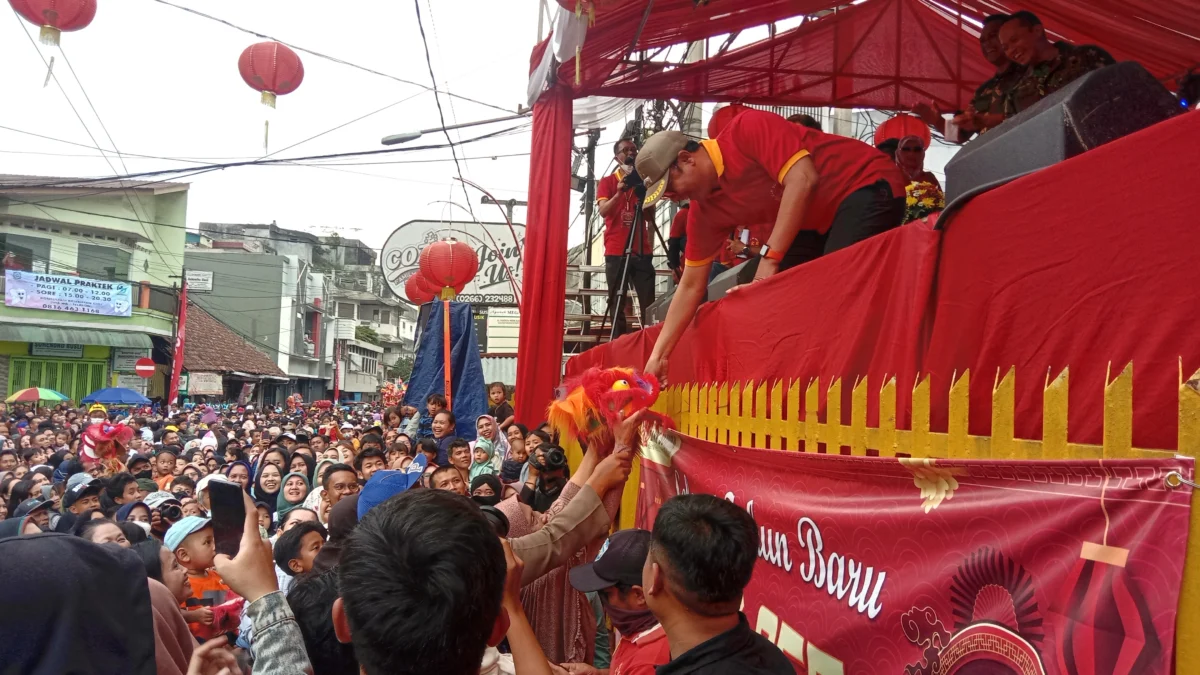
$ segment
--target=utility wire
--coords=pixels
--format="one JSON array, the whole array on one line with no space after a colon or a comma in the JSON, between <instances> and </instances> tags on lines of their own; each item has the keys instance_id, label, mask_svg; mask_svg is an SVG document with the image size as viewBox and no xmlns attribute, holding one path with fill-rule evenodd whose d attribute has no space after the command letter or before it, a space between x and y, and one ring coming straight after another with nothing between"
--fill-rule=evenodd
<instances>
[{"instance_id":1,"label":"utility wire","mask_svg":"<svg viewBox=\"0 0 1200 675\"><path fill-rule=\"evenodd\" d=\"M402 83L418 87L426 91L432 91L436 93L436 87L432 88L422 84L369 68L335 57L320 53L250 29L244 28L226 20L180 5L164 0L154 0L155 2L175 8L227 26L262 39L279 42L295 50L309 54L313 56ZM512 114L512 110L474 99L449 92L443 92L448 95L466 101Z\"/></svg>"},{"instance_id":2,"label":"utility wire","mask_svg":"<svg viewBox=\"0 0 1200 675\"><path fill-rule=\"evenodd\" d=\"M450 137L436 84L436 79L433 68L427 39L421 15L420 0L414 0L414 6L428 70L433 86L433 92L443 133L450 146L461 188L465 198L467 206L473 220L479 221L475 216L460 164L457 157L454 141Z\"/></svg>"},{"instance_id":3,"label":"utility wire","mask_svg":"<svg viewBox=\"0 0 1200 675\"><path fill-rule=\"evenodd\" d=\"M197 170L204 171L250 166L284 164L308 161L316 161L352 157L384 155L424 150L441 149L458 145L485 140L506 134L528 124L518 126L447 144L433 144L409 147L397 147L372 150L275 159L262 158L222 163L202 165L181 169L168 169L86 179L68 179L36 185L26 184L0 185L0 190L9 189L49 188L67 186L81 186L85 184L171 175ZM121 188L108 188L112 190Z\"/></svg>"}]
</instances>

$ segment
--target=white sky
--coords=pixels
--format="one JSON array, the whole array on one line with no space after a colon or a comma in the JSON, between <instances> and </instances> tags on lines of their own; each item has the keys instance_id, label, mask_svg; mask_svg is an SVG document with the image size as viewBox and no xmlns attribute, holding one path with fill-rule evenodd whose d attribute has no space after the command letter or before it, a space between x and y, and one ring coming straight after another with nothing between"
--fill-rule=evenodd
<instances>
[{"instance_id":1,"label":"white sky","mask_svg":"<svg viewBox=\"0 0 1200 675\"><path fill-rule=\"evenodd\" d=\"M306 79L296 92L279 98L277 111L260 104L259 95L242 81L236 66L241 50L261 39L152 0L101 0L95 21L83 31L63 34L63 49L115 143L122 152L178 158L250 158L262 155L264 120L271 119L270 150L275 151L409 96L409 101L277 155L283 157L381 149L379 141L385 135L441 126L431 92L302 53ZM182 180L191 182L187 222L277 222L280 226L327 233L329 227L378 247L395 226L417 218L468 218L459 209L429 201L465 201L451 161L431 163L314 168L291 166L235 168ZM172 0L178 3L296 45L426 85L430 84L412 0L332 3L322 0ZM439 87L515 111L524 99L530 51L537 38L537 0L419 0ZM102 148L111 146L57 49L31 44L25 33L37 36L37 29L8 11L0 11L0 68L5 81L0 117L3 126L92 146L92 142L56 84L42 88L47 71L36 51L57 57L54 72ZM0 129L0 172L60 176L100 176L127 172L114 156L115 172L95 151ZM488 157L463 162L464 176L490 189L499 199L527 199L528 156L490 159L493 155L530 152L529 132L460 146L459 157ZM447 124L503 116L498 110L442 96ZM381 162L450 158L448 149L337 161ZM187 166L177 162L125 156L129 173ZM498 220L496 207L479 205L480 194L469 188L471 204L480 220ZM506 127L506 123L451 132L464 139ZM407 145L445 143L439 132Z\"/></svg>"},{"instance_id":2,"label":"white sky","mask_svg":"<svg viewBox=\"0 0 1200 675\"><path fill-rule=\"evenodd\" d=\"M63 34L63 49L112 138L111 144L58 50L36 43L37 28L8 12L0 12L0 69L6 81L0 107L0 126L94 146L68 102L72 102L101 147L157 157L197 159L207 163L261 157L264 120L271 120L270 151L289 157L379 149L382 136L441 126L432 92L303 53L305 80L296 92L279 98L276 111L260 104L258 94L243 82L236 67L240 52L260 38L152 0L101 0L96 20L82 31ZM374 164L380 162L451 159L448 149L334 160L349 165L319 168L292 165L234 168L179 180L191 182L187 222L275 222L284 227L360 239L378 248L396 226L414 219L470 219L463 210L433 201L467 202L451 162ZM430 84L412 0L360 0L344 3L313 0L171 0L296 45L422 84ZM420 0L435 71L440 88L514 111L524 102L530 52L537 39L537 0ZM115 171L97 151L0 129L0 173L58 176L107 176L189 166L164 159L110 157ZM504 199L527 199L529 128L512 135L459 146L464 175ZM504 112L442 95L447 125L502 116ZM611 164L609 148L623 126L619 121L606 127L596 154L598 176ZM468 187L472 207L480 221L500 220L496 207L479 204L480 193ZM285 148L402 99L409 99L385 111L289 149ZM503 129L513 122L451 132L456 141ZM583 218L576 218L579 194L572 192L572 245L582 240ZM56 56L54 71L66 94L53 82L43 88L47 70L39 56ZM933 149L926 166L938 173L951 153ZM429 134L407 146L445 143L444 134ZM735 44L763 37L749 30ZM524 208L518 208L515 221L525 222Z\"/></svg>"}]
</instances>

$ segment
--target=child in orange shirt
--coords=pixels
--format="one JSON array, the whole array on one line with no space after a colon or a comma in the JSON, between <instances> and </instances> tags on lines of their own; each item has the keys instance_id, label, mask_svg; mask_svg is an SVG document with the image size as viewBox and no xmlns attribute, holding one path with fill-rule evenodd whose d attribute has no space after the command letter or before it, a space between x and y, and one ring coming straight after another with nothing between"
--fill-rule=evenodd
<instances>
[{"instance_id":1,"label":"child in orange shirt","mask_svg":"<svg viewBox=\"0 0 1200 675\"><path fill-rule=\"evenodd\" d=\"M171 526L164 538L164 544L175 556L180 565L186 569L192 590L192 597L184 605L184 611L192 611L192 618L202 619L188 624L194 636L202 640L211 638L223 633L237 631L243 600L234 594L212 567L216 555L213 529L209 519L196 516L188 516ZM197 613L197 609L210 611Z\"/></svg>"}]
</instances>

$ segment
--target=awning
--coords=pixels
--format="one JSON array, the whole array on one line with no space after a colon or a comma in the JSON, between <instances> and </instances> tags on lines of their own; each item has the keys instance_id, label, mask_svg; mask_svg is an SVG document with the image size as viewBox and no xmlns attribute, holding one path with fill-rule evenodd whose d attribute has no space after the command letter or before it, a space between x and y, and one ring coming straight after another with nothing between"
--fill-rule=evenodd
<instances>
[{"instance_id":1,"label":"awning","mask_svg":"<svg viewBox=\"0 0 1200 675\"><path fill-rule=\"evenodd\" d=\"M58 328L34 325L0 324L0 341L64 344L95 345L117 347L150 349L153 345L150 337L146 334L129 332Z\"/></svg>"}]
</instances>

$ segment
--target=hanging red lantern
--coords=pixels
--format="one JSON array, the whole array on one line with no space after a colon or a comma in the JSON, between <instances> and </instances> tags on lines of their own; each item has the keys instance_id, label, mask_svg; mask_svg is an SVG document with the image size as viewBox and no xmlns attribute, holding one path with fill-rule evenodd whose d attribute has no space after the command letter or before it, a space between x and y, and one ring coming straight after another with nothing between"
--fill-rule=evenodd
<instances>
[{"instance_id":1,"label":"hanging red lantern","mask_svg":"<svg viewBox=\"0 0 1200 675\"><path fill-rule=\"evenodd\" d=\"M240 56L238 66L244 81L251 87L262 93L262 103L274 108L277 96L286 95L296 90L302 83L304 76L303 64L298 56L292 49L278 42L264 42L251 45Z\"/></svg>"},{"instance_id":2,"label":"hanging red lantern","mask_svg":"<svg viewBox=\"0 0 1200 675\"><path fill-rule=\"evenodd\" d=\"M419 263L422 274L440 288L461 289L473 279L479 268L479 259L474 250L464 242L450 238L425 245L420 254Z\"/></svg>"},{"instance_id":3,"label":"hanging red lantern","mask_svg":"<svg viewBox=\"0 0 1200 675\"><path fill-rule=\"evenodd\" d=\"M43 44L59 46L61 33L79 30L88 26L94 18L97 10L97 0L8 0L15 11L29 22L41 27L40 40Z\"/></svg>"},{"instance_id":4,"label":"hanging red lantern","mask_svg":"<svg viewBox=\"0 0 1200 675\"><path fill-rule=\"evenodd\" d=\"M437 291L431 288L423 277L419 271L411 276L405 283L405 292L408 299L418 305L421 305L431 301L436 297Z\"/></svg>"},{"instance_id":5,"label":"hanging red lantern","mask_svg":"<svg viewBox=\"0 0 1200 675\"><path fill-rule=\"evenodd\" d=\"M874 137L874 142L876 146L889 139L901 140L909 136L915 136L920 139L924 148L928 148L931 142L931 133L929 127L919 118L914 115L902 113L896 115L882 123L877 127Z\"/></svg>"}]
</instances>

